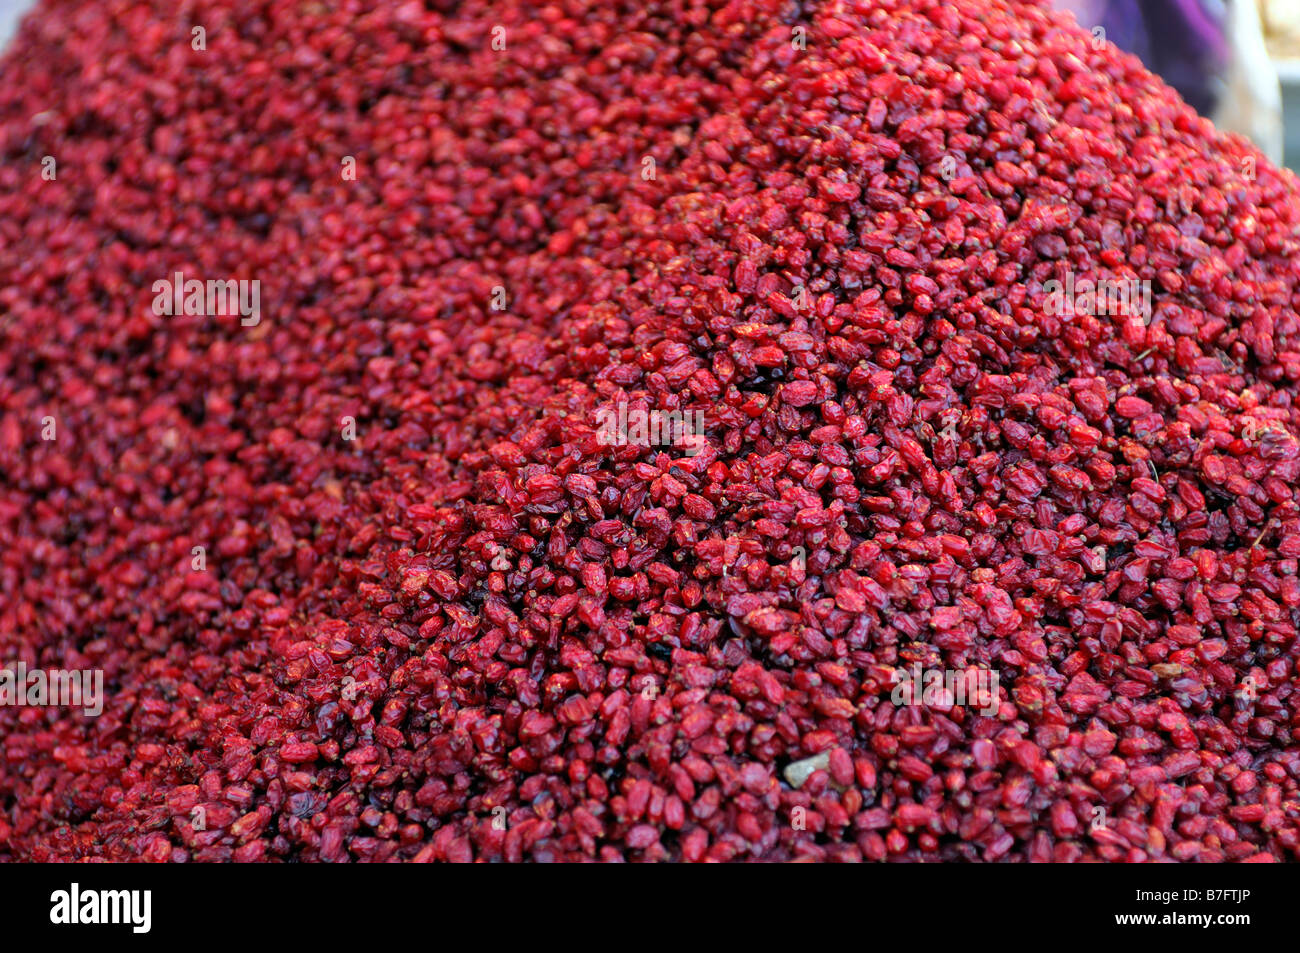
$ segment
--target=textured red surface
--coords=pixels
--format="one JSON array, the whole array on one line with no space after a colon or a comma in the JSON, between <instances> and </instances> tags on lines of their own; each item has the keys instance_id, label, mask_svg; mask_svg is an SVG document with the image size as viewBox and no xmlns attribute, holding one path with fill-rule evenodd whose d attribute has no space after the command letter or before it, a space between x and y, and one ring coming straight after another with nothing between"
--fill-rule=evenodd
<instances>
[{"instance_id":1,"label":"textured red surface","mask_svg":"<svg viewBox=\"0 0 1300 953\"><path fill-rule=\"evenodd\" d=\"M170 3L47 3L0 66L0 660L105 671L108 700L99 719L63 709L0 708L0 857L11 859L653 859L1290 860L1297 851L1297 561L1300 557L1296 181L1193 115L1154 77L1059 16L1010 0L783 3L636 3L400 5L372 14L295 4L199 4L185 23ZM152 283L174 273L261 281L263 319L152 314ZM1150 281L1152 320L1047 313L1045 283L1067 277ZM998 709L895 705L892 673L909 666L998 674ZM617 407L704 412L701 450L602 444L596 414ZM818 753L820 768L795 790L782 770ZM42 156L57 157L57 180L40 179Z\"/></svg>"}]
</instances>

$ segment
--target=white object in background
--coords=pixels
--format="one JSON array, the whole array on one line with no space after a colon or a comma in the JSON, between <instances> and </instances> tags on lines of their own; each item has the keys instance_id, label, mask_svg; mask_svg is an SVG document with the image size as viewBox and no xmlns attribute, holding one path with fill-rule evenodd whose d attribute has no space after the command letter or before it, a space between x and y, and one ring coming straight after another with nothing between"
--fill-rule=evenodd
<instances>
[{"instance_id":1,"label":"white object in background","mask_svg":"<svg viewBox=\"0 0 1300 953\"><path fill-rule=\"evenodd\" d=\"M1212 118L1218 129L1240 133L1250 139L1274 163L1280 165L1283 157L1282 97L1278 76L1266 49L1255 0L1229 0L1228 34L1230 59L1225 78L1226 87Z\"/></svg>"}]
</instances>

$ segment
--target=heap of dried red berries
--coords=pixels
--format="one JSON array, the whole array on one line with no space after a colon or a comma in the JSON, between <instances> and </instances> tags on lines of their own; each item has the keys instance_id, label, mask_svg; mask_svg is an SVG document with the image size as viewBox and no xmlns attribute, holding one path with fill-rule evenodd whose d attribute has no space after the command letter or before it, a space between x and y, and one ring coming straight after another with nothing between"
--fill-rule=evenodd
<instances>
[{"instance_id":1,"label":"heap of dried red berries","mask_svg":"<svg viewBox=\"0 0 1300 953\"><path fill-rule=\"evenodd\" d=\"M0 858L184 860L1295 859L1300 842L1299 653L1300 189L1239 139L1220 136L1137 63L1033 2L977 0L490 3L398 5L191 4L53 3L24 27L0 72L0 663L105 673L105 711L0 707ZM153 283L176 274L261 282L261 323L220 314L154 314ZM997 682L978 702L899 694L899 673L960 673ZM703 421L700 439L678 439L624 439L623 422L656 415Z\"/></svg>"}]
</instances>

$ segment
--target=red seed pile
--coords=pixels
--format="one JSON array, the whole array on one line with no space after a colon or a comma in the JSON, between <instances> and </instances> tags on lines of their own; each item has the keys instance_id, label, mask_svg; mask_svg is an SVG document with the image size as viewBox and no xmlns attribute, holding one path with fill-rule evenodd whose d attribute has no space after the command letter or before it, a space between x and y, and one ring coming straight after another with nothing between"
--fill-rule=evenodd
<instances>
[{"instance_id":1,"label":"red seed pile","mask_svg":"<svg viewBox=\"0 0 1300 953\"><path fill-rule=\"evenodd\" d=\"M1300 189L1240 139L1219 135L1152 75L1063 16L1019 0L501 2L369 4L46 2L0 66L0 662L105 672L106 708L98 719L67 708L0 708L0 857L8 859L283 860L1289 860L1300 846L1299 653ZM175 274L261 281L262 323L243 328L237 315L154 315L152 283ZM704 413L700 450L603 442L597 415L617 408ZM1046 284L1066 278L1150 282L1150 317L1048 313ZM894 673L911 667L999 676L1000 706L895 704Z\"/></svg>"}]
</instances>

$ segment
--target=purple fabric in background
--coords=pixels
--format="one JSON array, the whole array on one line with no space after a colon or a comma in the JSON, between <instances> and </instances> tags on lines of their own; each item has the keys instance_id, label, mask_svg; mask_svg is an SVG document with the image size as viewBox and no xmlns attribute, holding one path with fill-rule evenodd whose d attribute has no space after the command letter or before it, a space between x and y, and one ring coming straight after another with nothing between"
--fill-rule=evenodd
<instances>
[{"instance_id":1,"label":"purple fabric in background","mask_svg":"<svg viewBox=\"0 0 1300 953\"><path fill-rule=\"evenodd\" d=\"M1100 25L1105 29L1107 39L1122 49L1138 56L1148 68L1160 75L1204 116L1212 113L1228 61L1227 8L1224 0L1057 0L1057 7L1073 10L1085 30Z\"/></svg>"}]
</instances>

